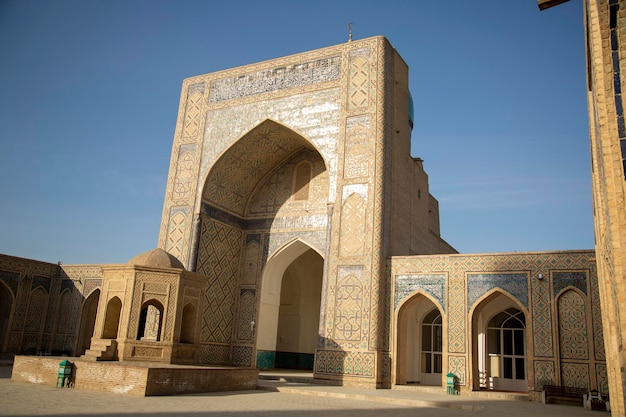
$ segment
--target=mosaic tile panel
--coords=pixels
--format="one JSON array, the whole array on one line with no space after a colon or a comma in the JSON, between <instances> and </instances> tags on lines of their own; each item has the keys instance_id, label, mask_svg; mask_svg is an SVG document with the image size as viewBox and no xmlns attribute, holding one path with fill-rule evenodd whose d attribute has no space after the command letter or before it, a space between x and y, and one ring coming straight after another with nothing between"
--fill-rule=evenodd
<instances>
[{"instance_id":1,"label":"mosaic tile panel","mask_svg":"<svg viewBox=\"0 0 626 417\"><path fill-rule=\"evenodd\" d=\"M584 360L589 358L588 345L587 323L586 308L585 301L575 290L568 290L559 297L557 302L559 325L560 355L562 359L579 359Z\"/></svg>"},{"instance_id":2,"label":"mosaic tile panel","mask_svg":"<svg viewBox=\"0 0 626 417\"><path fill-rule=\"evenodd\" d=\"M563 362L561 365L561 385L563 386L584 388L588 389L590 388L589 371L589 365L585 363L571 363Z\"/></svg>"},{"instance_id":3,"label":"mosaic tile panel","mask_svg":"<svg viewBox=\"0 0 626 417\"><path fill-rule=\"evenodd\" d=\"M24 330L27 332L39 332L43 318L42 312L46 310L46 306L48 298L48 294L39 286L32 291L29 298L27 314L26 317Z\"/></svg>"},{"instance_id":4,"label":"mosaic tile panel","mask_svg":"<svg viewBox=\"0 0 626 417\"><path fill-rule=\"evenodd\" d=\"M274 254L278 250L288 243L297 239L304 242L321 253L326 253L326 230L320 230L318 231L297 231L281 233L274 232L267 235L268 241L268 255Z\"/></svg>"},{"instance_id":5,"label":"mosaic tile panel","mask_svg":"<svg viewBox=\"0 0 626 417\"><path fill-rule=\"evenodd\" d=\"M185 114L183 124L183 138L195 138L200 129L202 104L202 100L204 95L205 85L204 83L198 83L188 86L188 96L185 108Z\"/></svg>"},{"instance_id":6,"label":"mosaic tile panel","mask_svg":"<svg viewBox=\"0 0 626 417\"><path fill-rule=\"evenodd\" d=\"M234 314L236 303L236 291L239 275L242 233L239 229L232 228L209 219L203 219L199 250L197 271L209 277L208 289L205 294L203 318L203 323L201 331L201 340L213 342L230 343L234 329Z\"/></svg>"},{"instance_id":7,"label":"mosaic tile panel","mask_svg":"<svg viewBox=\"0 0 626 417\"><path fill-rule=\"evenodd\" d=\"M246 245L245 252L244 264L242 272L242 279L241 281L243 285L255 285L259 276L260 266L261 268L260 262L261 248L259 240L251 240L248 234L247 239L248 241ZM260 240L260 235L256 235Z\"/></svg>"},{"instance_id":8,"label":"mosaic tile panel","mask_svg":"<svg viewBox=\"0 0 626 417\"><path fill-rule=\"evenodd\" d=\"M395 293L394 308L397 308L401 302L414 292L420 290L434 298L442 306L444 313L446 305L445 301L446 293L446 276L443 274L417 274L415 275L400 275L395 277Z\"/></svg>"},{"instance_id":9,"label":"mosaic tile panel","mask_svg":"<svg viewBox=\"0 0 626 417\"><path fill-rule=\"evenodd\" d=\"M34 289L38 287L42 287L45 291L49 293L50 291L51 281L52 281L50 277L39 276L35 276L32 278L31 289Z\"/></svg>"},{"instance_id":10,"label":"mosaic tile panel","mask_svg":"<svg viewBox=\"0 0 626 417\"><path fill-rule=\"evenodd\" d=\"M88 296L91 292L97 288L101 288L102 284L102 279L86 279L84 282L83 291L83 293L82 291L83 296Z\"/></svg>"},{"instance_id":11,"label":"mosaic tile panel","mask_svg":"<svg viewBox=\"0 0 626 417\"><path fill-rule=\"evenodd\" d=\"M374 352L351 352L327 350L317 350L315 357L315 372L320 374L341 375L373 378L376 367L376 357Z\"/></svg>"},{"instance_id":12,"label":"mosaic tile panel","mask_svg":"<svg viewBox=\"0 0 626 417\"><path fill-rule=\"evenodd\" d=\"M0 280L2 280L7 287L11 289L13 296L16 296L19 283L20 274L16 272L6 271L0 270Z\"/></svg>"},{"instance_id":13,"label":"mosaic tile panel","mask_svg":"<svg viewBox=\"0 0 626 417\"><path fill-rule=\"evenodd\" d=\"M604 338L601 309L601 304L597 279L590 279L591 289L591 294L592 324L594 348L594 356L596 360L604 361L606 357L604 342Z\"/></svg>"},{"instance_id":14,"label":"mosaic tile panel","mask_svg":"<svg viewBox=\"0 0 626 417\"><path fill-rule=\"evenodd\" d=\"M344 157L344 178L352 178L367 177L369 174L369 138L371 137L370 128L370 119L369 115L350 117L346 121L346 133Z\"/></svg>"},{"instance_id":15,"label":"mosaic tile panel","mask_svg":"<svg viewBox=\"0 0 626 417\"><path fill-rule=\"evenodd\" d=\"M609 393L609 386L607 370L606 364L602 363L602 364L598 363L596 366L596 371L597 389L602 393Z\"/></svg>"},{"instance_id":16,"label":"mosaic tile panel","mask_svg":"<svg viewBox=\"0 0 626 417\"><path fill-rule=\"evenodd\" d=\"M363 339L363 323L365 316L363 309L365 304L362 278L363 272L363 267L350 268L351 274L345 276L338 279L335 302L334 316L335 328L335 340L357 342ZM350 267L344 267L346 271Z\"/></svg>"},{"instance_id":17,"label":"mosaic tile panel","mask_svg":"<svg viewBox=\"0 0 626 417\"><path fill-rule=\"evenodd\" d=\"M244 97L284 89L305 86L311 84L329 81L340 78L341 56L330 56L321 59L273 68L219 80L212 81L210 85L209 102L216 102Z\"/></svg>"},{"instance_id":18,"label":"mosaic tile panel","mask_svg":"<svg viewBox=\"0 0 626 417\"><path fill-rule=\"evenodd\" d=\"M252 361L253 351L252 347L244 346L233 346L233 366L249 367L252 366Z\"/></svg>"},{"instance_id":19,"label":"mosaic tile panel","mask_svg":"<svg viewBox=\"0 0 626 417\"><path fill-rule=\"evenodd\" d=\"M173 207L170 209L169 222L167 233L167 237L165 250L177 258L184 264L186 264L188 243L187 241L188 225L189 217L188 219L189 207Z\"/></svg>"},{"instance_id":20,"label":"mosaic tile panel","mask_svg":"<svg viewBox=\"0 0 626 417\"><path fill-rule=\"evenodd\" d=\"M195 184L194 172L195 166L197 144L185 144L180 146L178 157L178 162L175 175L173 194L172 198L175 200L183 200L183 202L191 197Z\"/></svg>"},{"instance_id":21,"label":"mosaic tile panel","mask_svg":"<svg viewBox=\"0 0 626 417\"><path fill-rule=\"evenodd\" d=\"M340 251L340 256L344 257L357 256L363 256L366 241L362 238L354 238L356 237L365 237L367 203L359 194L351 194L343 204L341 216Z\"/></svg>"},{"instance_id":22,"label":"mosaic tile panel","mask_svg":"<svg viewBox=\"0 0 626 417\"><path fill-rule=\"evenodd\" d=\"M588 295L587 286L587 273L583 271L577 272L553 272L552 276L553 280L553 289L555 298L565 287L572 286L582 291L586 295Z\"/></svg>"},{"instance_id":23,"label":"mosaic tile panel","mask_svg":"<svg viewBox=\"0 0 626 417\"><path fill-rule=\"evenodd\" d=\"M372 55L375 59L371 60L369 65L370 103L374 104L376 108L370 108L372 112L380 116L376 118L375 151L372 188L373 206L370 210L373 218L370 222L371 226L372 246L371 250L372 276L381 278L372 279L371 286L371 304L370 313L372 318L382 316L384 320L371 320L370 327L369 348L389 350L390 296L390 275L386 273L386 257L388 253L389 235L386 230L390 223L390 211L384 209L390 206L390 193L384 192L390 189L391 175L387 175L391 165L391 140L383 139L393 137L393 124L388 117L380 117L393 105L392 88L393 81L391 77L385 77L384 74L391 74L393 70L393 49L389 43L382 39L378 39L367 46L362 46L371 48ZM353 56L359 48L355 48L352 52Z\"/></svg>"},{"instance_id":24,"label":"mosaic tile panel","mask_svg":"<svg viewBox=\"0 0 626 417\"><path fill-rule=\"evenodd\" d=\"M370 72L369 48L360 48L350 52L350 67L348 77L348 109L365 108L369 106L370 86Z\"/></svg>"},{"instance_id":25,"label":"mosaic tile panel","mask_svg":"<svg viewBox=\"0 0 626 417\"><path fill-rule=\"evenodd\" d=\"M240 293L238 323L238 330L237 334L238 340L247 341L252 341L254 334L252 324L255 316L256 296L255 297L256 292L252 289L243 289Z\"/></svg>"},{"instance_id":26,"label":"mosaic tile panel","mask_svg":"<svg viewBox=\"0 0 626 417\"><path fill-rule=\"evenodd\" d=\"M465 334L467 314L465 308L465 283L463 278L455 277L451 276L448 282L448 304L449 308L448 317L448 351L451 353L465 353L466 349Z\"/></svg>"},{"instance_id":27,"label":"mosaic tile panel","mask_svg":"<svg viewBox=\"0 0 626 417\"><path fill-rule=\"evenodd\" d=\"M532 286L532 313L533 347L535 357L554 357L552 323L551 306L549 287L547 280L538 282L534 282Z\"/></svg>"},{"instance_id":28,"label":"mosaic tile panel","mask_svg":"<svg viewBox=\"0 0 626 417\"><path fill-rule=\"evenodd\" d=\"M230 346L226 345L208 344L201 344L199 350L199 359L200 363L213 364L222 364L227 365L231 364L230 353Z\"/></svg>"},{"instance_id":29,"label":"mosaic tile panel","mask_svg":"<svg viewBox=\"0 0 626 417\"><path fill-rule=\"evenodd\" d=\"M528 275L524 273L481 274L467 273L468 289L468 311L472 308L478 299L490 291L497 288L503 289L513 296L527 308L529 307Z\"/></svg>"},{"instance_id":30,"label":"mosaic tile panel","mask_svg":"<svg viewBox=\"0 0 626 417\"><path fill-rule=\"evenodd\" d=\"M452 355L448 357L448 371L454 374L459 379L459 383L463 386L466 382L466 358L463 356L452 356Z\"/></svg>"},{"instance_id":31,"label":"mosaic tile panel","mask_svg":"<svg viewBox=\"0 0 626 417\"><path fill-rule=\"evenodd\" d=\"M534 363L535 389L541 389L545 385L555 385L557 384L555 368L555 365L553 361L535 361Z\"/></svg>"}]
</instances>

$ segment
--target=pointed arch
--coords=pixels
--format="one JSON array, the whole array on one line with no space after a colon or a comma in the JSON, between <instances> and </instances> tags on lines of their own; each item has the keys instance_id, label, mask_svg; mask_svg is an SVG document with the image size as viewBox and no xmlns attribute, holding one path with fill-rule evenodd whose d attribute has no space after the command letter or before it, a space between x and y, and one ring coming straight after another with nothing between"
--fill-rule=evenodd
<instances>
[{"instance_id":1,"label":"pointed arch","mask_svg":"<svg viewBox=\"0 0 626 417\"><path fill-rule=\"evenodd\" d=\"M108 300L106 307L105 314L104 325L102 333L102 339L117 339L118 335L119 324L121 315L122 307L122 301L116 296L115 296Z\"/></svg>"},{"instance_id":2,"label":"pointed arch","mask_svg":"<svg viewBox=\"0 0 626 417\"><path fill-rule=\"evenodd\" d=\"M294 239L276 251L266 264L262 276L260 304L256 328L257 366L264 368L278 366L305 369L312 369L314 353L318 338L323 266L323 258L319 252L300 239ZM283 290L290 287L290 291Z\"/></svg>"},{"instance_id":3,"label":"pointed arch","mask_svg":"<svg viewBox=\"0 0 626 417\"><path fill-rule=\"evenodd\" d=\"M530 315L524 305L514 296L501 288L497 287L487 292L474 303L470 310L471 325L469 329L470 333L472 365L470 369L470 376L473 389L488 389L518 391L528 391L530 362L527 360L532 343L528 340L531 332L526 332L526 323L530 323ZM492 326L494 318L501 314L506 314L507 311L522 318L523 327L500 327L498 331Z\"/></svg>"},{"instance_id":4,"label":"pointed arch","mask_svg":"<svg viewBox=\"0 0 626 417\"><path fill-rule=\"evenodd\" d=\"M446 316L440 303L429 294L418 288L398 306L395 316L395 350L397 359L393 377L396 384L402 384L419 383L423 385L442 385L442 372L444 353L447 349L446 336L447 330L443 324ZM422 326L430 314L438 318L438 323L426 323L426 327ZM428 329L428 336L423 332Z\"/></svg>"},{"instance_id":5,"label":"pointed arch","mask_svg":"<svg viewBox=\"0 0 626 417\"><path fill-rule=\"evenodd\" d=\"M243 218L248 199L260 180L265 177L277 166L300 150L305 149L313 150L324 159L321 153L314 144L302 135L283 125L270 119L266 119L247 132L234 142L217 157L204 180L202 199L214 206Z\"/></svg>"},{"instance_id":6,"label":"pointed arch","mask_svg":"<svg viewBox=\"0 0 626 417\"><path fill-rule=\"evenodd\" d=\"M98 306L101 291L100 288L94 288L89 294L82 303L79 333L76 350L78 355L84 354L86 350L90 348L91 344L91 339L94 335L95 326Z\"/></svg>"},{"instance_id":7,"label":"pointed arch","mask_svg":"<svg viewBox=\"0 0 626 417\"><path fill-rule=\"evenodd\" d=\"M164 306L158 299L153 298L144 302L141 308L138 329L137 340L160 341L161 337L164 311Z\"/></svg>"},{"instance_id":8,"label":"pointed arch","mask_svg":"<svg viewBox=\"0 0 626 417\"><path fill-rule=\"evenodd\" d=\"M197 315L197 311L196 306L191 303L187 303L183 308L182 313L181 326L180 339L180 343L187 343L191 344L196 343Z\"/></svg>"}]
</instances>

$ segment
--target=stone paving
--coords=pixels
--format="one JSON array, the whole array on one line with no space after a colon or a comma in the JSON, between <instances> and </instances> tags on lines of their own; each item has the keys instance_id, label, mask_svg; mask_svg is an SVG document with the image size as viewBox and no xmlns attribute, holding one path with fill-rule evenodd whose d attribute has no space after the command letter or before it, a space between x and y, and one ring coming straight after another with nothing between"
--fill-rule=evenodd
<instances>
[{"instance_id":1,"label":"stone paving","mask_svg":"<svg viewBox=\"0 0 626 417\"><path fill-rule=\"evenodd\" d=\"M270 416L327 417L331 416L352 417L389 417L450 416L519 417L524 416L543 417L560 417L566 414L570 417L587 416L609 416L609 413L589 411L580 406L550 405L521 401L508 401L469 396L450 396L428 393L415 393L397 390L371 390L274 381L259 381L263 389L252 391L200 394L160 397L135 397L84 390L14 382L10 380L11 367L0 367L0 416L54 416L87 417L110 416L141 417L153 416L160 417L178 416L183 417L232 417L236 416L251 417Z\"/></svg>"}]
</instances>

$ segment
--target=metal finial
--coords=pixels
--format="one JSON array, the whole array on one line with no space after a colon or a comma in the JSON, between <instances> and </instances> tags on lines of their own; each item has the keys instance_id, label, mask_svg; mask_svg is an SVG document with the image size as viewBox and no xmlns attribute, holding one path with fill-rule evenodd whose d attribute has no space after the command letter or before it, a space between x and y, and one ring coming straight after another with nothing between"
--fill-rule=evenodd
<instances>
[{"instance_id":1,"label":"metal finial","mask_svg":"<svg viewBox=\"0 0 626 417\"><path fill-rule=\"evenodd\" d=\"M349 32L349 40L347 41L351 42L352 40L352 29L351 25L354 23L350 22L349 22L347 26L348 26Z\"/></svg>"}]
</instances>

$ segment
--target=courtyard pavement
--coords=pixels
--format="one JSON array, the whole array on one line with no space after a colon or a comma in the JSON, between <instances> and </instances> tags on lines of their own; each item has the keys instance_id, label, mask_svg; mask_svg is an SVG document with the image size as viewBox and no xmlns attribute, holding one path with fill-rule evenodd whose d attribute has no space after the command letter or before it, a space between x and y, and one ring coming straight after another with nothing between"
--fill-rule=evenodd
<instances>
[{"instance_id":1,"label":"courtyard pavement","mask_svg":"<svg viewBox=\"0 0 626 417\"><path fill-rule=\"evenodd\" d=\"M303 382L289 382L278 375L266 375L259 381L259 390L185 395L161 397L135 397L70 388L56 388L51 386L14 382L10 380L11 366L0 366L0 416L59 416L82 417L116 416L133 417L197 417L201 416L214 417L257 417L266 416L331 417L335 416L348 417L417 417L421 416L436 417L450 416L463 417L520 417L524 416L547 417L609 416L610 413L586 410L582 406L543 404L533 402L504 400L477 396L449 396L435 393L398 390L373 390L314 384Z\"/></svg>"}]
</instances>

